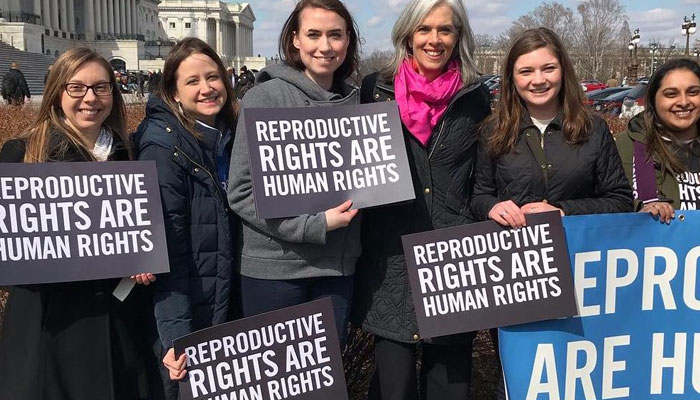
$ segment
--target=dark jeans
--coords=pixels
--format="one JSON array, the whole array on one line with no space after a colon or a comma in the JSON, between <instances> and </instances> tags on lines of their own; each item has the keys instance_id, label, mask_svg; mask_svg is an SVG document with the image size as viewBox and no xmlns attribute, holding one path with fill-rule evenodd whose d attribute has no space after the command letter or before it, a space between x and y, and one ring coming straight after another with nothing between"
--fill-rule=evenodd
<instances>
[{"instance_id":1,"label":"dark jeans","mask_svg":"<svg viewBox=\"0 0 700 400\"><path fill-rule=\"evenodd\" d=\"M433 344L423 343L420 376L420 400L469 400L472 357L472 342L470 340L463 343L453 344ZM371 382L368 396L369 400L419 400L416 367L417 344L403 343L375 336L375 372Z\"/></svg>"},{"instance_id":2,"label":"dark jeans","mask_svg":"<svg viewBox=\"0 0 700 400\"><path fill-rule=\"evenodd\" d=\"M344 345L347 333L347 322L348 312L352 297L353 287L353 276L327 277L310 278L287 280L269 280L257 279L241 276L239 280L242 312L244 317L251 316L296 305L326 297L330 297L332 302L336 326L342 349Z\"/></svg>"}]
</instances>

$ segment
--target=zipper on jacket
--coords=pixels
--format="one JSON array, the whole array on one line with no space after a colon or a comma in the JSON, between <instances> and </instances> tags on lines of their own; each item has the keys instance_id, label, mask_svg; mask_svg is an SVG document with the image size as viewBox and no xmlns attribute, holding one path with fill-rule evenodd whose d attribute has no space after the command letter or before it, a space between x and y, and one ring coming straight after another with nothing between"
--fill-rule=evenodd
<instances>
[{"instance_id":1,"label":"zipper on jacket","mask_svg":"<svg viewBox=\"0 0 700 400\"><path fill-rule=\"evenodd\" d=\"M175 150L176 150L183 155L193 164L199 168L200 168L206 172L212 180L217 188L217 191L221 192L223 189L220 187L221 185L217 183L217 181L208 169L201 165L195 161L177 146L174 146ZM226 194L223 194L225 199L226 198Z\"/></svg>"}]
</instances>

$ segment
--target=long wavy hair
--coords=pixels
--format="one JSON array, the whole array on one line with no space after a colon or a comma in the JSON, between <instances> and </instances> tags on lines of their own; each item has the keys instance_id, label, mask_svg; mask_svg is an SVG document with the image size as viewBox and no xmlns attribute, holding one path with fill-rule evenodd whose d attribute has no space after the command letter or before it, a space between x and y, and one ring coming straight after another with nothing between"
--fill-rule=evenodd
<instances>
[{"instance_id":1,"label":"long wavy hair","mask_svg":"<svg viewBox=\"0 0 700 400\"><path fill-rule=\"evenodd\" d=\"M387 80L392 80L397 73L401 63L411 55L409 43L416 30L433 9L445 4L451 8L453 15L453 23L457 31L457 41L451 58L460 61L462 82L465 86L477 81L479 77L474 60L475 43L466 10L461 0L412 0L404 8L393 27L391 36L394 49L394 54L385 68L381 72L382 77Z\"/></svg>"},{"instance_id":2,"label":"long wavy hair","mask_svg":"<svg viewBox=\"0 0 700 400\"><path fill-rule=\"evenodd\" d=\"M592 129L592 121L591 114L584 104L584 95L571 60L559 37L552 31L546 28L540 27L522 32L513 42L508 52L502 71L501 94L494 113L486 119L484 125L492 130L487 142L489 153L492 157L497 157L514 151L518 137L521 123L526 114L526 107L516 90L514 75L514 66L517 60L521 56L542 48L549 48L561 64L562 84L559 94L559 100L563 113L563 133L568 144L578 144L586 141Z\"/></svg>"},{"instance_id":3,"label":"long wavy hair","mask_svg":"<svg viewBox=\"0 0 700 400\"><path fill-rule=\"evenodd\" d=\"M280 34L278 46L280 52L283 56L283 61L288 65L300 71L304 71L306 68L303 63L299 51L294 45L294 36L299 33L301 12L307 8L318 8L333 12L337 14L345 21L348 35L348 46L345 60L334 73L333 79L334 83L347 79L358 69L359 63L359 39L358 34L359 30L354 20L345 5L340 0L301 0L296 5L294 9L287 19Z\"/></svg>"},{"instance_id":4,"label":"long wavy hair","mask_svg":"<svg viewBox=\"0 0 700 400\"><path fill-rule=\"evenodd\" d=\"M223 82L227 96L226 100L218 115L232 130L236 125L236 117L238 109L238 104L231 81L227 76L226 68L215 50L205 42L198 38L188 37L178 42L172 49L164 63L162 76L157 94L166 104L171 111L190 134L199 139L202 137L195 128L196 119L186 110L181 107L175 99L177 90L177 71L180 65L185 59L194 54L202 54L208 56L216 64L219 75Z\"/></svg>"},{"instance_id":5,"label":"long wavy hair","mask_svg":"<svg viewBox=\"0 0 700 400\"><path fill-rule=\"evenodd\" d=\"M645 131L646 151L648 157L654 159L666 168L676 173L681 173L687 169L665 142L663 136L674 136L671 132L663 123L659 117L656 106L655 99L663 80L670 72L682 69L690 71L700 79L700 66L693 60L681 58L668 61L656 70L649 81L646 94L645 109L643 113ZM699 130L700 128L700 121L696 121Z\"/></svg>"},{"instance_id":6,"label":"long wavy hair","mask_svg":"<svg viewBox=\"0 0 700 400\"><path fill-rule=\"evenodd\" d=\"M65 86L86 63L95 62L104 68L113 86L112 95L113 102L111 111L101 126L108 129L115 135L119 136L124 144L129 150L129 142L126 130L126 113L123 99L114 79L113 70L109 62L94 50L86 47L77 47L68 50L59 57L54 64L45 86L42 103L35 122L18 137L26 140L26 147L24 162L29 163L52 161L59 161L70 145L82 149L86 155L94 159L90 150L86 145L82 133L76 130L67 124L61 106L61 98L65 90ZM61 141L62 148L50 148L51 136L55 132L63 134L68 141ZM49 159L50 155L55 155L56 160Z\"/></svg>"}]
</instances>

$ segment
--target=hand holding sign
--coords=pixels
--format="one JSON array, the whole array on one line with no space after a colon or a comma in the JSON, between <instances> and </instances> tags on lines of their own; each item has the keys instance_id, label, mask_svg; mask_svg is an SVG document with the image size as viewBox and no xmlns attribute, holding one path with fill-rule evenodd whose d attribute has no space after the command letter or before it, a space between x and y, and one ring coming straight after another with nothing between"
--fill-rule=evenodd
<instances>
[{"instance_id":1,"label":"hand holding sign","mask_svg":"<svg viewBox=\"0 0 700 400\"><path fill-rule=\"evenodd\" d=\"M327 225L327 230L328 232L332 231L336 229L347 227L352 220L357 214L359 210L355 209L353 210L349 210L352 205L352 201L348 200L337 207L329 209L325 213Z\"/></svg>"}]
</instances>

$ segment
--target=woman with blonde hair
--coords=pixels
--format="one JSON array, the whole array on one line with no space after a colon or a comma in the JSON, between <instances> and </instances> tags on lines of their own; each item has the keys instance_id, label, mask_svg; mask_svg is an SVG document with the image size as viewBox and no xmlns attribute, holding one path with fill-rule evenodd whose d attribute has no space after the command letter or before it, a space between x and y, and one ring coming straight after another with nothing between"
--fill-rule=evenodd
<instances>
[{"instance_id":1,"label":"woman with blonde hair","mask_svg":"<svg viewBox=\"0 0 700 400\"><path fill-rule=\"evenodd\" d=\"M140 313L149 307L142 289L137 287L123 303L111 295L119 279L16 286L11 288L0 336L0 397L10 400L39 399L75 400L116 399L150 399L145 358L149 354ZM0 162L69 162L130 160L130 153L126 137L124 102L113 78L111 65L92 49L80 47L66 51L57 59L48 78L41 107L36 120L19 138L7 142L0 151ZM155 279L150 273L131 277L146 285Z\"/></svg>"},{"instance_id":2,"label":"woman with blonde hair","mask_svg":"<svg viewBox=\"0 0 700 400\"><path fill-rule=\"evenodd\" d=\"M363 329L375 335L375 371L370 390L370 399L418 399L418 393L425 399L469 399L472 341L474 332L424 340L419 333L407 275L407 268L401 240L402 235L471 223L468 211L478 125L490 112L487 89L479 81L473 58L474 40L465 9L460 0L413 0L408 2L395 24L392 33L394 55L386 69L363 78L361 93L362 103L397 100L416 196L413 201L365 210L363 216L362 239L363 253L358 263L353 309L354 320L362 325ZM420 373L417 383L416 358L422 355Z\"/></svg>"}]
</instances>

